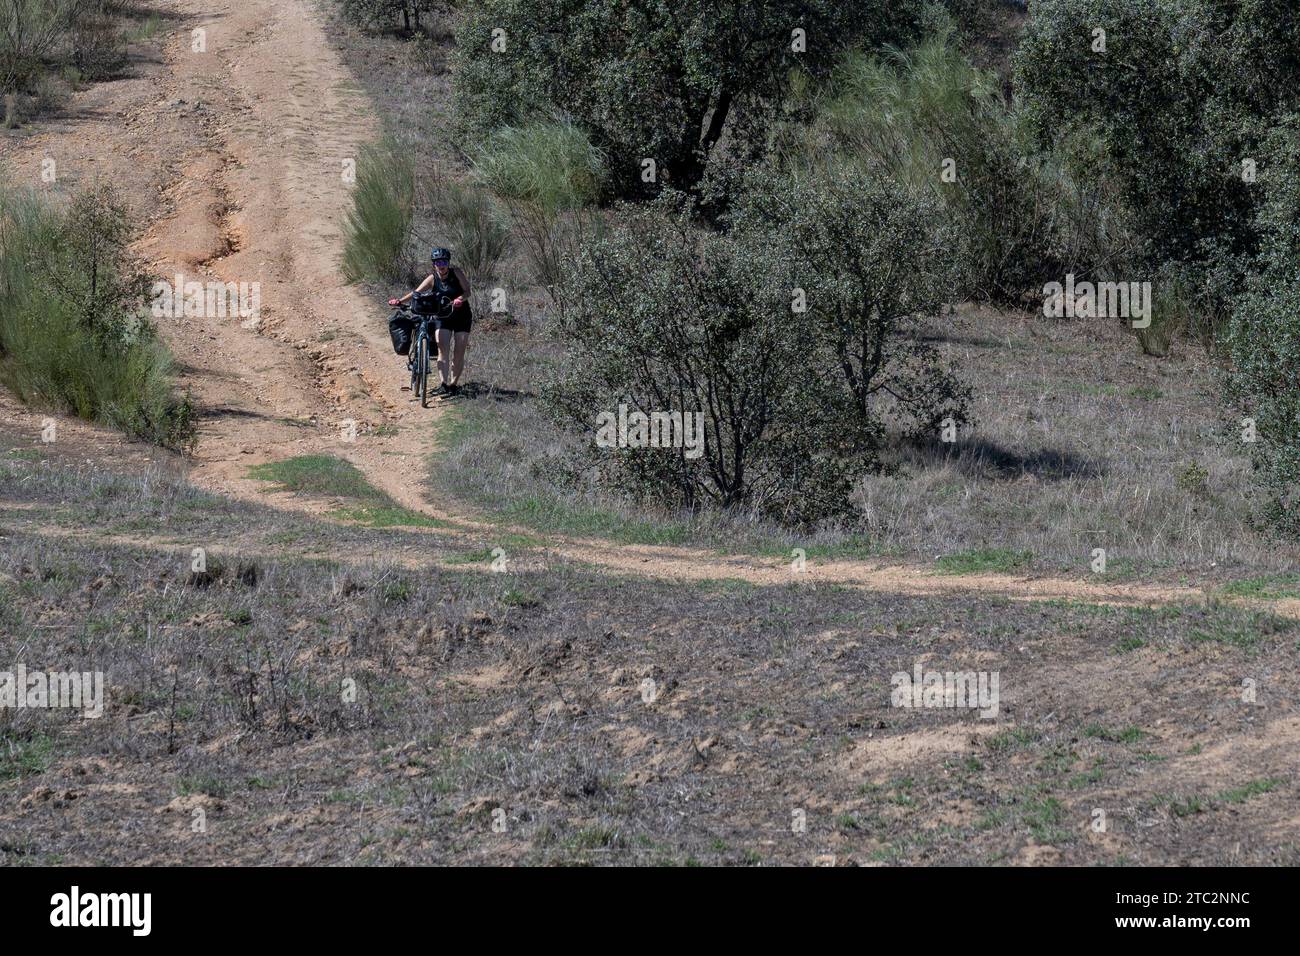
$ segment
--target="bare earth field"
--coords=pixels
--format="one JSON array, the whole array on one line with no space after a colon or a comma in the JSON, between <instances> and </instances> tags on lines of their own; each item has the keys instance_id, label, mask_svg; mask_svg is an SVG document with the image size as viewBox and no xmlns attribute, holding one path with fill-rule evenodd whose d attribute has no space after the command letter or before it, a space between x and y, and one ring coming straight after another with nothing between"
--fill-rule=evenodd
<instances>
[{"instance_id":1,"label":"bare earth field","mask_svg":"<svg viewBox=\"0 0 1300 956\"><path fill-rule=\"evenodd\" d=\"M877 554L810 551L806 570L792 568L786 538L766 549L715 542L642 543L502 518L492 496L524 481L517 473L480 471L482 495L459 487L477 459L445 438L453 424L480 438L479 453L501 459L521 404L497 399L528 387L525 331L499 333L470 356L480 387L465 404L422 410L406 397L378 307L338 277L347 159L410 109L376 94L409 67L383 60L370 40L343 38L310 0L158 0L167 22L153 54L136 56L131 76L87 89L63 117L0 138L0 156L14 181L37 183L42 158L57 159L60 191L105 176L117 184L148 229L138 246L160 274L262 283L262 320L189 319L163 330L200 409L200 446L186 461L63 417L54 444L40 441L46 413L0 395L0 666L106 671L109 703L97 721L57 711L0 711L0 863L430 863L1294 865L1300 861L1297 749L1300 744L1300 600L1292 552L1251 536L1241 461L1214 449L1208 363L1191 348L1164 362L1117 350L1111 329L1044 328L1027 317L961 312L935 330L978 380L980 432L953 455L911 454L907 479L869 479L860 492L881 533ZM1001 704L988 720L967 709L891 707L891 677L924 670L997 672ZM252 469L312 454L354 465L331 484L293 489ZM935 567L935 555L989 545L1033 554L1026 567ZM1116 574L1090 575L1087 555L1101 545L1121 556ZM205 30L207 52L192 52L192 30ZM206 550L207 570L193 571L193 549ZM446 95L436 79L420 95Z\"/></svg>"}]
</instances>

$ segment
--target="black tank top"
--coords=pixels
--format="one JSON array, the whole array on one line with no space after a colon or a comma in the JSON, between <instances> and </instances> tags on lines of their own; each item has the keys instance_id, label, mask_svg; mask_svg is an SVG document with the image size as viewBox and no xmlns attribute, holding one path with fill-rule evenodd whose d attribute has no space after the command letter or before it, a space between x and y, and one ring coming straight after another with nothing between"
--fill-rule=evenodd
<instances>
[{"instance_id":1,"label":"black tank top","mask_svg":"<svg viewBox=\"0 0 1300 956\"><path fill-rule=\"evenodd\" d=\"M464 290L455 270L449 268L445 283L434 271L433 276L434 281L433 290L439 297L446 296L446 300L450 302L456 298L464 295Z\"/></svg>"}]
</instances>

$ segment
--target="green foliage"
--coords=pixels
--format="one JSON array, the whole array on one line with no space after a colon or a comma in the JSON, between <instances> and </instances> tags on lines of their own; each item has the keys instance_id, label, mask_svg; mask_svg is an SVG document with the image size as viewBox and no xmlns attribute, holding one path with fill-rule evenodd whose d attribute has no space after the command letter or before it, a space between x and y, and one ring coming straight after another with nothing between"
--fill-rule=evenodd
<instances>
[{"instance_id":1,"label":"green foliage","mask_svg":"<svg viewBox=\"0 0 1300 956\"><path fill-rule=\"evenodd\" d=\"M427 16L447 6L440 0L339 0L340 9L346 19L360 26L376 28L394 27L399 21L405 30L420 29L422 16Z\"/></svg>"},{"instance_id":2,"label":"green foliage","mask_svg":"<svg viewBox=\"0 0 1300 956\"><path fill-rule=\"evenodd\" d=\"M597 199L603 174L602 160L581 129L572 123L560 120L548 123L540 122L521 127L506 127L494 132L476 155L475 174L479 181L505 200L536 205L550 215L592 204Z\"/></svg>"},{"instance_id":3,"label":"green foliage","mask_svg":"<svg viewBox=\"0 0 1300 956\"><path fill-rule=\"evenodd\" d=\"M1266 524L1287 534L1300 534L1300 386L1300 321L1300 269L1276 268L1257 281L1237 305L1223 341L1232 365L1225 379L1227 397L1241 417L1254 419L1257 439L1242 446L1251 456L1263 496L1260 513Z\"/></svg>"},{"instance_id":4,"label":"green foliage","mask_svg":"<svg viewBox=\"0 0 1300 956\"><path fill-rule=\"evenodd\" d=\"M848 169L833 177L751 176L735 216L735 231L785 272L773 283L785 298L784 309L789 313L802 289L807 314L789 314L811 356L811 372L840 379L860 438L878 446L891 423L918 437L938 438L940 423L948 419L958 426L966 422L970 391L942 361L936 349L921 340L915 317L937 313L953 289L952 232L942 224L940 206L930 198L915 195L899 183L878 179Z\"/></svg>"},{"instance_id":5,"label":"green foliage","mask_svg":"<svg viewBox=\"0 0 1300 956\"><path fill-rule=\"evenodd\" d=\"M566 304L556 323L556 335L566 347L565 358L545 384L544 397L555 418L581 435L591 448L591 464L612 484L693 508L705 505L742 506L790 521L811 520L843 509L855 448L828 410L837 400L826 379L809 371L800 337L794 333L785 291L771 281L769 256L739 240L695 229L685 208L672 206L667 196L652 209L620 209L620 227L585 248L567 279ZM595 448L597 415L616 412L620 405L648 414L671 411L703 414L704 444L701 457L689 458L684 448Z\"/></svg>"},{"instance_id":6,"label":"green foliage","mask_svg":"<svg viewBox=\"0 0 1300 956\"><path fill-rule=\"evenodd\" d=\"M777 132L775 143L784 162L792 168L857 166L871 174L901 180L913 190L928 192L941 203L953 225L950 255L959 266L961 285L967 295L1013 302L1054 276L1083 272L1100 263L1124 238L1125 222L1109 192L1110 184L1089 157L1089 143L1080 135L1039 153L1027 140L1021 114L1003 100L996 75L974 67L946 33L936 34L912 49L875 56L852 50L841 59L823 88ZM1076 174L1075 163L1086 166L1095 181L1086 182Z\"/></svg>"},{"instance_id":7,"label":"green foliage","mask_svg":"<svg viewBox=\"0 0 1300 956\"><path fill-rule=\"evenodd\" d=\"M107 79L125 59L122 5L114 0L5 0L0 5L0 93L5 96L7 126L17 125L22 118L44 111L61 99L66 84L55 78L62 72L71 81Z\"/></svg>"},{"instance_id":8,"label":"green foliage","mask_svg":"<svg viewBox=\"0 0 1300 956\"><path fill-rule=\"evenodd\" d=\"M494 132L476 153L474 174L477 181L493 192L509 210L511 222L523 245L537 281L555 296L559 278L593 220L583 212L597 200L605 173L602 158L581 129L571 122L560 119L517 127L504 127Z\"/></svg>"},{"instance_id":9,"label":"green foliage","mask_svg":"<svg viewBox=\"0 0 1300 956\"><path fill-rule=\"evenodd\" d=\"M1300 321L1300 151L1300 113L1283 117L1262 148L1258 187L1262 194L1256 221L1260 238L1259 273L1236 303L1223 342L1231 364L1224 379L1226 397L1233 411L1256 422L1256 440L1244 445L1253 462L1263 495L1259 515L1266 526L1288 535L1300 534Z\"/></svg>"},{"instance_id":10,"label":"green foliage","mask_svg":"<svg viewBox=\"0 0 1300 956\"><path fill-rule=\"evenodd\" d=\"M1260 193L1244 174L1243 161L1258 156L1267 131L1279 116L1300 104L1300 90L1293 81L1300 61L1300 8L1288 0L1246 0L1226 4L1210 0L1038 0L1017 58L1017 75L1037 137L1045 145L1072 131L1094 130L1147 246L1134 252L1152 268L1167 260L1181 265L1200 302L1216 324L1225 317L1249 270L1260 243L1255 209ZM1098 29L1105 29L1105 52L1096 49Z\"/></svg>"},{"instance_id":11,"label":"green foliage","mask_svg":"<svg viewBox=\"0 0 1300 956\"><path fill-rule=\"evenodd\" d=\"M470 142L479 142L500 126L525 126L533 117L565 110L592 138L593 144L610 160L610 190L619 196L644 195L663 185L693 189L726 130L740 142L762 134L793 68L817 77L827 71L837 53L854 44L874 46L915 36L921 24L921 0L865 0L847 5L836 0L810 0L794 10L783 0L682 0L669 8L654 0L484 0L467 11L458 33L456 80L457 115ZM655 161L655 181L642 180L644 159ZM796 52L794 29L805 30L806 49Z\"/></svg>"},{"instance_id":12,"label":"green foliage","mask_svg":"<svg viewBox=\"0 0 1300 956\"><path fill-rule=\"evenodd\" d=\"M398 280L404 275L404 257L411 234L415 196L415 178L414 163L409 152L393 138L387 137L379 143L364 148L357 164L352 208L348 213L345 225L344 274L348 282Z\"/></svg>"},{"instance_id":13,"label":"green foliage","mask_svg":"<svg viewBox=\"0 0 1300 956\"><path fill-rule=\"evenodd\" d=\"M853 476L883 467L879 453L893 424L924 435L946 416L964 422L968 392L913 328L913 313L932 310L941 300L948 275L934 227L937 209L896 185L814 179L798 181L755 174L725 234L703 231L692 224L687 206L667 197L651 211L620 210L621 227L586 245L568 279L557 335L568 351L545 388L548 405L556 419L594 444L597 414L625 406L639 412L703 412L704 454L692 460L682 449L594 448L590 460L610 483L686 506L745 507L787 523L808 523L844 513ZM807 311L795 310L801 289Z\"/></svg>"},{"instance_id":14,"label":"green foliage","mask_svg":"<svg viewBox=\"0 0 1300 956\"><path fill-rule=\"evenodd\" d=\"M144 314L149 278L129 251L130 231L128 213L110 188L96 187L78 194L66 210L57 209L30 192L0 190L0 377L23 401L44 404L119 428L129 434L178 450L189 447L194 439L193 410L188 401L177 399L172 391L172 359Z\"/></svg>"}]
</instances>

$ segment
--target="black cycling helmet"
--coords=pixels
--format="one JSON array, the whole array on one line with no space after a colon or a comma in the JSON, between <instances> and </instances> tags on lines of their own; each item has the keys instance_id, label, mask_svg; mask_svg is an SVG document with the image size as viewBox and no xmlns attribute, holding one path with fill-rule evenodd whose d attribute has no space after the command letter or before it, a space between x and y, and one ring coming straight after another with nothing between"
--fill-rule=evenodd
<instances>
[{"instance_id":1,"label":"black cycling helmet","mask_svg":"<svg viewBox=\"0 0 1300 956\"><path fill-rule=\"evenodd\" d=\"M451 250L441 247L435 247L431 252L431 261L442 259L450 262L451 258Z\"/></svg>"}]
</instances>

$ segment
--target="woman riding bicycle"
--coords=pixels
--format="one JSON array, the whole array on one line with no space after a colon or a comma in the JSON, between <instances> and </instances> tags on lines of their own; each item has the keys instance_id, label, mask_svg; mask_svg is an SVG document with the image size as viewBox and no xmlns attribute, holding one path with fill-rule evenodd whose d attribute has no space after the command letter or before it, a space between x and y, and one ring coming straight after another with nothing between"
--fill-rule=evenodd
<instances>
[{"instance_id":1,"label":"woman riding bicycle","mask_svg":"<svg viewBox=\"0 0 1300 956\"><path fill-rule=\"evenodd\" d=\"M459 383L464 370L464 361L473 319L470 303L470 282L462 269L450 266L451 250L439 247L431 251L433 271L417 288L399 299L390 299L389 306L407 303L413 296L429 293L452 306L450 317L439 321L436 335L440 383L433 394L455 395L459 389Z\"/></svg>"}]
</instances>

